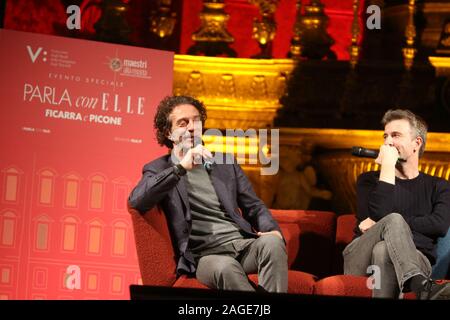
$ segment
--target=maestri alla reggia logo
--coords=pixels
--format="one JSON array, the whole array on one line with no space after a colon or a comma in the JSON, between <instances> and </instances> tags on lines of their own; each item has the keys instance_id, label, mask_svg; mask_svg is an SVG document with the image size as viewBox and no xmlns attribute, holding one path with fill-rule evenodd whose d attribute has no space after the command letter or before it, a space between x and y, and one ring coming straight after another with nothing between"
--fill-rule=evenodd
<instances>
[{"instance_id":1,"label":"maestri alla reggia logo","mask_svg":"<svg viewBox=\"0 0 450 320\"><path fill-rule=\"evenodd\" d=\"M109 60L109 66L112 71L117 72L121 75L124 76L143 78L150 78L149 67L148 61L142 59L138 60L132 59L121 59L116 57Z\"/></svg>"}]
</instances>

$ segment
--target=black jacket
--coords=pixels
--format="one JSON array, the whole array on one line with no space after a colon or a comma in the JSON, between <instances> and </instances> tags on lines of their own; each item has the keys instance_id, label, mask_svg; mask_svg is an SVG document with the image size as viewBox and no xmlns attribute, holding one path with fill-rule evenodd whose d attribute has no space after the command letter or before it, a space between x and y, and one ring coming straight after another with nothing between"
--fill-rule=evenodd
<instances>
[{"instance_id":1,"label":"black jacket","mask_svg":"<svg viewBox=\"0 0 450 320\"><path fill-rule=\"evenodd\" d=\"M166 216L177 259L177 274L186 273L194 273L196 268L191 252L187 249L191 228L191 216L188 195L186 188L186 176L177 176L174 171L174 165L169 154L161 157L145 165L143 169L143 175L140 181L130 194L129 205L143 214L158 204ZM222 208L249 237L256 237L256 231L265 232L275 230L281 231L278 225L265 205L256 195L250 182L241 168L231 157L223 155L224 159L232 160L232 164L213 164L210 173L211 181L220 201Z\"/></svg>"}]
</instances>

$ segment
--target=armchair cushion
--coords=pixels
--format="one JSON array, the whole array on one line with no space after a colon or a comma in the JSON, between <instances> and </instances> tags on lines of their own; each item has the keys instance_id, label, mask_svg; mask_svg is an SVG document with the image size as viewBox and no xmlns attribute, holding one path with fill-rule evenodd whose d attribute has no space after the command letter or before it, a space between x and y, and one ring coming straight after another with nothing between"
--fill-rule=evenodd
<instances>
[{"instance_id":1,"label":"armchair cushion","mask_svg":"<svg viewBox=\"0 0 450 320\"><path fill-rule=\"evenodd\" d=\"M315 294L321 295L338 296L366 297L371 297L372 293L370 289L366 286L367 277L360 276L346 275L338 275L325 278L318 281L315 285Z\"/></svg>"}]
</instances>

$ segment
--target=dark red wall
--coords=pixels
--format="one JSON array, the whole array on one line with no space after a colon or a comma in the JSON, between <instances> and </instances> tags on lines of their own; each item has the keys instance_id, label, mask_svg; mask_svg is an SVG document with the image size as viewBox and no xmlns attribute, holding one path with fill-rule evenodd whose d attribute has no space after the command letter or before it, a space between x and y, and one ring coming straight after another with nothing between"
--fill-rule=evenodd
<instances>
[{"instance_id":1,"label":"dark red wall","mask_svg":"<svg viewBox=\"0 0 450 320\"><path fill-rule=\"evenodd\" d=\"M95 1L83 0L78 2L82 10L82 31L76 33L68 31L65 27L67 16L63 2L67 3L71 1L40 0L7 0L4 23L4 28L32 32L89 38L95 38L94 22L99 18L101 13L98 7L92 6L85 10L89 3L97 3L101 0ZM257 42L251 38L253 18L260 18L258 10L254 5L249 4L247 0L225 0L226 6L226 11L230 16L227 28L236 40L231 47L237 51L239 57L247 58L260 52ZM351 26L353 17L352 6L352 0L322 0L326 14L330 17L328 31L335 41L333 48L339 60L345 60L349 58L348 50L351 40ZM285 58L288 52L296 13L295 0L280 0L276 15L277 33L273 43L273 57L278 58ZM130 6L128 19L133 31L130 35L131 44L142 46L151 47L148 38L148 30L149 2L142 0L126 1ZM193 43L190 36L200 27L199 13L202 8L202 0L183 0L182 5L181 24L181 32L178 52L184 54ZM303 0L305 4L310 0Z\"/></svg>"}]
</instances>

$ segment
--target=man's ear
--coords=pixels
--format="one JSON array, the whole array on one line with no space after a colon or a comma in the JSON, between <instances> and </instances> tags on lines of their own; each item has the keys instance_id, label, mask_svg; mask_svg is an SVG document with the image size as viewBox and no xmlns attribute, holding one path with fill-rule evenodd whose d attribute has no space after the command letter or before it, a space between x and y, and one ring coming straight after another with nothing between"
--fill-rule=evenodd
<instances>
[{"instance_id":1,"label":"man's ear","mask_svg":"<svg viewBox=\"0 0 450 320\"><path fill-rule=\"evenodd\" d=\"M417 136L415 140L415 144L417 145L417 150L418 152L423 144L423 141L422 137L418 136Z\"/></svg>"}]
</instances>

